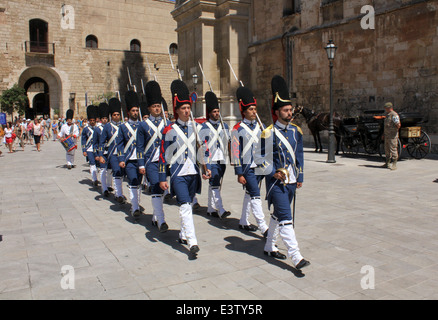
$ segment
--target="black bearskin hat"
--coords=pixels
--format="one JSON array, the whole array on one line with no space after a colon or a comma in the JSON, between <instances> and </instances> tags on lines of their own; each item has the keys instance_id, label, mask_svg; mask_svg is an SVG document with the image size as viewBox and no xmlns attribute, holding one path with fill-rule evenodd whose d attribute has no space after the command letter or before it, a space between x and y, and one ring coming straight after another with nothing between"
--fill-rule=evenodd
<instances>
[{"instance_id":1,"label":"black bearskin hat","mask_svg":"<svg viewBox=\"0 0 438 320\"><path fill-rule=\"evenodd\" d=\"M109 112L110 114L109 106L106 102L100 104L98 110L99 108L99 118L109 118Z\"/></svg>"},{"instance_id":2,"label":"black bearskin hat","mask_svg":"<svg viewBox=\"0 0 438 320\"><path fill-rule=\"evenodd\" d=\"M145 89L146 99L147 103L147 107L149 107L152 105L157 104L161 104L162 96L160 85L155 81L150 81L146 84Z\"/></svg>"},{"instance_id":3,"label":"black bearskin hat","mask_svg":"<svg viewBox=\"0 0 438 320\"><path fill-rule=\"evenodd\" d=\"M98 107L94 105L89 105L87 108L87 118L88 120L92 119L96 119L98 116Z\"/></svg>"},{"instance_id":4,"label":"black bearskin hat","mask_svg":"<svg viewBox=\"0 0 438 320\"><path fill-rule=\"evenodd\" d=\"M125 95L125 99L126 105L128 112L134 107L139 107L139 99L137 93L133 91L128 91Z\"/></svg>"},{"instance_id":5,"label":"black bearskin hat","mask_svg":"<svg viewBox=\"0 0 438 320\"><path fill-rule=\"evenodd\" d=\"M173 109L175 118L178 119L178 114L177 116L176 110L185 104L192 104L188 88L184 82L180 80L174 80L171 85L171 89L173 100Z\"/></svg>"},{"instance_id":6,"label":"black bearskin hat","mask_svg":"<svg viewBox=\"0 0 438 320\"><path fill-rule=\"evenodd\" d=\"M205 95L206 111L207 119L209 119L209 113L216 109L219 109L219 104L218 99L215 93L211 91L208 91Z\"/></svg>"},{"instance_id":7,"label":"black bearskin hat","mask_svg":"<svg viewBox=\"0 0 438 320\"><path fill-rule=\"evenodd\" d=\"M251 106L257 106L257 102L254 96L254 95L250 89L246 87L239 87L236 92L236 96L239 103L240 111L242 115L242 117L244 117L243 112L249 108Z\"/></svg>"}]
</instances>

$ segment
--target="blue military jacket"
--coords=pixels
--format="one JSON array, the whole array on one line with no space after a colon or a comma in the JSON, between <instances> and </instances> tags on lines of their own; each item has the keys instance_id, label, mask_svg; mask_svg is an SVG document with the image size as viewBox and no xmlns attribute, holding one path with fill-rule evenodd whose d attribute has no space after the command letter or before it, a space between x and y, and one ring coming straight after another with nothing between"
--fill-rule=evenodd
<instances>
[{"instance_id":1,"label":"blue military jacket","mask_svg":"<svg viewBox=\"0 0 438 320\"><path fill-rule=\"evenodd\" d=\"M96 125L95 127L88 126L83 129L81 137L82 152L90 152L97 153L98 145L98 134Z\"/></svg>"},{"instance_id":2,"label":"blue military jacket","mask_svg":"<svg viewBox=\"0 0 438 320\"><path fill-rule=\"evenodd\" d=\"M128 122L123 123L120 125L118 134L116 139L117 143L117 154L119 162L126 162L130 160L137 160L140 156L137 149L137 142L136 140L137 136L137 132L140 122L138 121L129 120Z\"/></svg>"},{"instance_id":3,"label":"blue military jacket","mask_svg":"<svg viewBox=\"0 0 438 320\"><path fill-rule=\"evenodd\" d=\"M196 160L197 154L197 148L196 135L193 129L193 126L191 122L183 122L180 120L177 121L166 127L163 133L161 144L159 160L159 179L161 183L167 180L167 166L169 166L171 179L179 175L184 168L187 168L188 158L193 165L192 170L193 174L197 174L200 179L200 170ZM197 130L199 130L200 126L196 124ZM201 188L201 182L197 185Z\"/></svg>"},{"instance_id":4,"label":"blue military jacket","mask_svg":"<svg viewBox=\"0 0 438 320\"><path fill-rule=\"evenodd\" d=\"M115 155L117 155L117 137L119 129L120 123L121 122L115 123L117 122L109 122L104 126L100 136L99 139L99 156L103 156L106 150L108 151L108 157Z\"/></svg>"},{"instance_id":5,"label":"blue military jacket","mask_svg":"<svg viewBox=\"0 0 438 320\"><path fill-rule=\"evenodd\" d=\"M158 162L158 157L156 157L156 153L159 155L161 145L162 135L165 128L164 121L161 117L155 118L151 116L145 121L140 123L140 125L137 131L137 145L139 157L139 166L143 167L150 162L155 162L155 157Z\"/></svg>"},{"instance_id":6,"label":"blue military jacket","mask_svg":"<svg viewBox=\"0 0 438 320\"><path fill-rule=\"evenodd\" d=\"M243 175L251 168L257 167L254 163L254 159L255 147L259 142L262 131L257 121L251 121L244 119L240 122L233 128L231 135L232 141L231 140L232 160L236 176L237 175Z\"/></svg>"},{"instance_id":7,"label":"blue military jacket","mask_svg":"<svg viewBox=\"0 0 438 320\"><path fill-rule=\"evenodd\" d=\"M224 123L225 131L222 125L219 121L206 120L203 124L200 133L200 138L204 145L206 149L206 158L205 162L207 165L207 169L211 170L211 164L219 162L222 164L226 164L226 156L228 153L228 140L230 136L228 124Z\"/></svg>"}]
</instances>

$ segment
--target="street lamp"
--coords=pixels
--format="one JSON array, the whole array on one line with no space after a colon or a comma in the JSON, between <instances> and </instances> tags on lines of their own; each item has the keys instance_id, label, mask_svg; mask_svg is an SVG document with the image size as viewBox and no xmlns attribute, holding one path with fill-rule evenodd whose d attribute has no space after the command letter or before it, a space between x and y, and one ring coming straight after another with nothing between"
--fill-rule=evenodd
<instances>
[{"instance_id":1,"label":"street lamp","mask_svg":"<svg viewBox=\"0 0 438 320\"><path fill-rule=\"evenodd\" d=\"M333 87L333 62L337 49L331 38L325 48L329 60L330 72L330 112L329 135L329 139L328 158L327 163L336 163L335 156L335 135L333 119L333 95L332 91Z\"/></svg>"}]
</instances>

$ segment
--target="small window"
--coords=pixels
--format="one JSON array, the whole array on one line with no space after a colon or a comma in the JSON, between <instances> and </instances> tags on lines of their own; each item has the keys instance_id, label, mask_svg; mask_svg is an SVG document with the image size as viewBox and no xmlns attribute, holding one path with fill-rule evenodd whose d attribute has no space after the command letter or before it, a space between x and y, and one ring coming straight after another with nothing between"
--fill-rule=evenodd
<instances>
[{"instance_id":1,"label":"small window","mask_svg":"<svg viewBox=\"0 0 438 320\"><path fill-rule=\"evenodd\" d=\"M139 40L135 39L133 39L130 44L130 51L135 52L140 52L141 50L141 44Z\"/></svg>"},{"instance_id":2,"label":"small window","mask_svg":"<svg viewBox=\"0 0 438 320\"><path fill-rule=\"evenodd\" d=\"M283 17L302 12L301 11L301 0L283 0Z\"/></svg>"},{"instance_id":3,"label":"small window","mask_svg":"<svg viewBox=\"0 0 438 320\"><path fill-rule=\"evenodd\" d=\"M40 19L34 19L29 21L30 41L30 52L48 53L48 23Z\"/></svg>"},{"instance_id":4,"label":"small window","mask_svg":"<svg viewBox=\"0 0 438 320\"><path fill-rule=\"evenodd\" d=\"M178 45L176 43L172 43L169 48L169 53L175 55L179 54L178 53Z\"/></svg>"},{"instance_id":5,"label":"small window","mask_svg":"<svg viewBox=\"0 0 438 320\"><path fill-rule=\"evenodd\" d=\"M93 35L88 35L86 39L86 48L90 48L97 49L98 47L98 41L97 37Z\"/></svg>"}]
</instances>

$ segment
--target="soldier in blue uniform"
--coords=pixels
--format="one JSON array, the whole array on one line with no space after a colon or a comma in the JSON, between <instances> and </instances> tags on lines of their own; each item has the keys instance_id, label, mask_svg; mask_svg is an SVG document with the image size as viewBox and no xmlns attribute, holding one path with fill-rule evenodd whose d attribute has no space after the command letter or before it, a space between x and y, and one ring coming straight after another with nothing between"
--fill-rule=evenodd
<instances>
[{"instance_id":1,"label":"soldier in blue uniform","mask_svg":"<svg viewBox=\"0 0 438 320\"><path fill-rule=\"evenodd\" d=\"M109 113L111 117L111 121L103 126L103 130L99 139L99 154L101 167L110 166L112 170L112 176L115 192L115 198L118 203L124 203L126 199L123 194L122 183L124 172L120 167L117 155L117 138L121 121L121 102L116 98L109 99Z\"/></svg>"},{"instance_id":2,"label":"soldier in blue uniform","mask_svg":"<svg viewBox=\"0 0 438 320\"><path fill-rule=\"evenodd\" d=\"M293 110L285 80L280 76L275 76L272 80L273 103L272 112L274 124L263 131L258 147L262 152L256 152L257 156L255 161L258 165L257 172L265 174L268 205L275 207L270 220L269 229L264 250L266 255L279 259L286 259L285 255L279 252L276 246L276 240L279 234L287 248L287 253L296 269L301 269L311 263L304 259L300 252L294 230L291 206L297 188L302 188L304 159L303 152L303 135L300 128L291 123Z\"/></svg>"},{"instance_id":3,"label":"soldier in blue uniform","mask_svg":"<svg viewBox=\"0 0 438 320\"><path fill-rule=\"evenodd\" d=\"M207 167L211 172L211 177L209 181L208 198L208 205L207 214L223 219L232 214L224 209L220 191L221 191L222 182L226 169L226 156L228 153L228 146L229 128L227 124L222 125L220 117L220 110L217 97L213 92L209 91L205 95L207 121L203 123L200 134L200 138L206 145L208 152L208 158L206 159Z\"/></svg>"},{"instance_id":4,"label":"soldier in blue uniform","mask_svg":"<svg viewBox=\"0 0 438 320\"><path fill-rule=\"evenodd\" d=\"M118 159L120 168L125 169L126 174L128 181L129 196L131 204L131 213L136 220L141 216L140 206L141 184L142 176L139 171L139 165L138 160L140 157L140 153L137 147L137 131L140 124L139 119L139 100L136 92L132 91L128 91L125 96L125 100L129 118L127 122L123 123L119 126L119 130L117 138L117 147Z\"/></svg>"},{"instance_id":5,"label":"soldier in blue uniform","mask_svg":"<svg viewBox=\"0 0 438 320\"><path fill-rule=\"evenodd\" d=\"M85 158L87 156L90 167L90 173L92 178L92 182L94 186L98 186L97 167L97 161L99 160L97 152L98 140L98 134L96 124L96 119L98 116L98 107L90 104L87 109L88 126L83 129L81 139L82 151Z\"/></svg>"},{"instance_id":6,"label":"soldier in blue uniform","mask_svg":"<svg viewBox=\"0 0 438 320\"><path fill-rule=\"evenodd\" d=\"M163 206L163 198L164 190L160 188L159 171L159 159L162 135L166 123L162 116L162 95L160 85L155 81L149 81L145 87L147 112L149 116L146 120L141 123L137 131L137 145L139 156L139 164L140 172L146 178L150 185L151 191L153 214L152 221L154 225L158 226L160 232L165 232L169 229L165 220L165 216Z\"/></svg>"},{"instance_id":7,"label":"soldier in blue uniform","mask_svg":"<svg viewBox=\"0 0 438 320\"><path fill-rule=\"evenodd\" d=\"M169 125L164 129L159 159L159 175L160 187L166 191L169 187L167 180L167 168L169 165L171 193L176 195L177 201L180 207L179 212L181 220L180 242L188 244L191 254L196 256L200 249L197 241L193 219L192 205L193 199L196 193L200 193L201 183L200 169L197 163L197 137L195 131L197 129L196 124L190 120L192 102L189 96L189 92L187 87L181 80L174 80L171 85L171 90L173 98L173 105L176 122ZM207 170L204 179L210 178Z\"/></svg>"},{"instance_id":8,"label":"soldier in blue uniform","mask_svg":"<svg viewBox=\"0 0 438 320\"><path fill-rule=\"evenodd\" d=\"M105 197L109 197L109 192L113 192L112 183L112 179L111 166L109 162L105 161L104 163L100 162L100 156L101 158L100 149L100 142L105 125L109 122L109 105L106 103L101 103L98 108L100 120L102 124L97 126L98 140L97 142L98 146L97 151L99 158L100 176L101 185L102 193ZM102 152L102 156L108 160L108 148L104 144Z\"/></svg>"},{"instance_id":9,"label":"soldier in blue uniform","mask_svg":"<svg viewBox=\"0 0 438 320\"><path fill-rule=\"evenodd\" d=\"M232 150L232 159L234 166L235 173L238 177L238 182L243 185L246 191L243 202L241 218L239 224L240 229L252 231L256 231L257 227L250 225L248 219L251 210L257 222L258 227L264 236L266 236L268 228L263 211L259 185L264 176L257 176L254 170L257 166L254 162L254 157L255 147L259 141L263 124L259 124L257 120L257 103L251 90L245 87L241 87L237 90L236 94L243 120L234 127L231 134L232 138L231 148Z\"/></svg>"}]
</instances>

